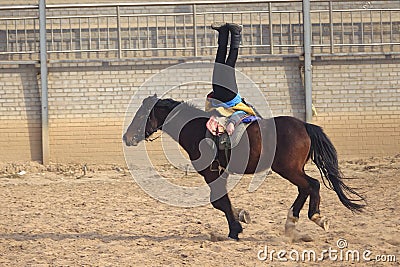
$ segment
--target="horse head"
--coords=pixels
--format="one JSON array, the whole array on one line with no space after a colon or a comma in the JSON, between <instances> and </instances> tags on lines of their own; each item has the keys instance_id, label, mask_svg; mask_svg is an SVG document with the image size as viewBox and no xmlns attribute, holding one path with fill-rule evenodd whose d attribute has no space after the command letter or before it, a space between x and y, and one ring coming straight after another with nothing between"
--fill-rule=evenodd
<instances>
[{"instance_id":1,"label":"horse head","mask_svg":"<svg viewBox=\"0 0 400 267\"><path fill-rule=\"evenodd\" d=\"M162 122L158 120L155 114L155 108L157 103L160 99L157 98L157 94L146 98L142 102L142 104L136 113L132 121L123 137L124 143L128 146L136 146L142 141L147 139L155 132L161 128Z\"/></svg>"}]
</instances>

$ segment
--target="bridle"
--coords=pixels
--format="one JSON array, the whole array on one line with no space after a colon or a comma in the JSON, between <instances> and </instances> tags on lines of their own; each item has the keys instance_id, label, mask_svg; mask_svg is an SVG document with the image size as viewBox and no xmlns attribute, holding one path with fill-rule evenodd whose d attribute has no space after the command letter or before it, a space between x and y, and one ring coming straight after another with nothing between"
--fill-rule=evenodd
<instances>
[{"instance_id":1,"label":"bridle","mask_svg":"<svg viewBox=\"0 0 400 267\"><path fill-rule=\"evenodd\" d=\"M151 128L150 131L147 131L146 128L147 123L149 123L151 118L154 117L154 108L152 108L146 122L145 127L145 141L149 141L151 142L159 138L161 135L157 136L159 137L153 138L151 140L150 136L154 133L158 131L158 130L162 128L162 125L155 128Z\"/></svg>"},{"instance_id":2,"label":"bridle","mask_svg":"<svg viewBox=\"0 0 400 267\"><path fill-rule=\"evenodd\" d=\"M166 125L172 121L180 112L180 110L179 109L176 113L171 116L169 116L168 121L165 122L159 126L155 128L152 128L148 131L147 132L145 128L145 136L148 135L145 138L145 141L147 141L151 142L161 137L161 134L158 136L154 138L150 138L150 136L156 132L161 129ZM153 107L147 119L146 125L149 122L150 118L155 117L154 114L154 107Z\"/></svg>"}]
</instances>

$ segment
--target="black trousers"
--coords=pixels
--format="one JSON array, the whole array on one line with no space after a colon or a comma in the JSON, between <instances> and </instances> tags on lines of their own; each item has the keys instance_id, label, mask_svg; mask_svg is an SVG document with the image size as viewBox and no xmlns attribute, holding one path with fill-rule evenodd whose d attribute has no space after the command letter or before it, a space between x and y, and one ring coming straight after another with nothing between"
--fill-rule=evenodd
<instances>
[{"instance_id":1,"label":"black trousers","mask_svg":"<svg viewBox=\"0 0 400 267\"><path fill-rule=\"evenodd\" d=\"M218 42L218 48L214 65L212 82L213 86L213 98L218 100L222 102L227 102L235 98L238 93L238 89L236 81L235 70L235 66L238 55L238 48L233 48L231 46L228 57L226 59L229 31L228 29L219 31Z\"/></svg>"}]
</instances>

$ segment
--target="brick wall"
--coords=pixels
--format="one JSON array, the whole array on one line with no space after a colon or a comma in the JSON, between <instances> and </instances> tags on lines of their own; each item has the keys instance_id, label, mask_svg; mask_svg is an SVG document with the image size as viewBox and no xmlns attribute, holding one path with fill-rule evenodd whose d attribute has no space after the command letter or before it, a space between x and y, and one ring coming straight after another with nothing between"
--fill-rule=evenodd
<instances>
[{"instance_id":1,"label":"brick wall","mask_svg":"<svg viewBox=\"0 0 400 267\"><path fill-rule=\"evenodd\" d=\"M38 70L34 65L13 65L7 66L3 65L0 69L0 161L19 160L41 160L41 137L40 96L37 76Z\"/></svg>"},{"instance_id":2,"label":"brick wall","mask_svg":"<svg viewBox=\"0 0 400 267\"><path fill-rule=\"evenodd\" d=\"M334 142L340 154L347 156L367 156L396 154L400 152L400 65L397 59L368 58L356 61L352 58L346 59L318 60L313 62L314 73L313 78L313 98L318 115L315 119L315 123L323 126Z\"/></svg>"},{"instance_id":3,"label":"brick wall","mask_svg":"<svg viewBox=\"0 0 400 267\"><path fill-rule=\"evenodd\" d=\"M179 62L171 61L154 61L150 60L143 62L85 63L52 63L49 67L50 160L55 162L124 163L121 138L124 127L125 112L132 96L145 80L162 70ZM313 97L318 116L314 118L314 123L323 126L337 148L341 158L381 155L391 155L400 152L400 64L397 57L377 58L330 58L316 58L313 62ZM40 112L40 84L37 65L1 65L0 70L0 114L1 118L0 131L0 161L41 160ZM237 68L255 82L265 96L274 115L290 115L304 119L304 96L300 71L301 61L297 58L267 58L256 59L240 59ZM202 99L211 87L203 84L190 84L178 87L168 94L177 99ZM255 97L254 88L240 78L239 82L242 95L250 99ZM174 84L179 77L159 77L159 86ZM153 155L159 155L160 148L159 143L147 143L148 149L152 150ZM203 75L203 79L211 79L211 74L207 70L187 75ZM148 87L148 95L155 91ZM130 156L135 157L135 151Z\"/></svg>"},{"instance_id":4,"label":"brick wall","mask_svg":"<svg viewBox=\"0 0 400 267\"><path fill-rule=\"evenodd\" d=\"M57 162L93 162L124 163L121 138L124 127L125 112L132 96L144 82L155 74L182 61L160 61L153 58L186 56L185 52L147 50L143 52L123 53L123 58L144 57L143 61L117 60L116 52L97 53L50 53L49 80L50 160ZM399 126L400 122L400 65L398 56L386 57L365 57L318 57L313 60L313 99L318 115L313 121L317 124L323 126L333 141L342 157L352 157L395 154L400 152ZM38 65L0 65L0 161L41 160L40 80ZM304 94L300 69L302 61L295 57L263 57L266 48L241 48L241 54L253 56L259 54L260 58L240 58L236 68L252 80L266 98L274 115L289 115L304 119ZM362 27L364 40L373 37L383 42L399 37L399 22L387 24L390 19L384 11L382 25L378 25L378 18L366 16L364 20L372 19L375 26L353 24L345 14L336 14L333 19L336 28L343 28L345 34L336 29L335 43L351 44L352 38L358 38ZM211 88L210 84L193 83L179 86L170 92L169 96L179 100L196 99L201 106L204 97ZM283 29L277 24L273 36L286 45L290 39L288 32L293 31L296 45L301 43L301 26L288 25L287 17L283 16L283 21L275 17L276 22L283 23ZM199 71L189 71L182 76L168 77L157 75L156 87L170 87L186 76L201 77L203 81L211 80L211 71L206 69ZM28 25L27 44L32 50L39 49L33 34L38 31L38 23L34 24L34 18L6 26L20 29L18 39L25 34L22 26ZM158 13L190 11L190 6L175 7L145 7L121 9L122 14L135 13ZM249 18L244 17L244 42L268 43L269 34L265 25L262 31L249 31ZM214 32L204 34L202 29L197 35L199 42L199 56L213 56L216 48L208 47L216 42ZM115 14L114 8L96 8L87 10L73 9L56 9L48 10L49 17L64 14ZM256 105L262 105L256 88L243 75L238 80L241 94ZM321 25L313 24L313 44L329 44L330 32L324 29L329 23L328 16L323 16ZM368 47L335 46L334 52L398 52L399 46L398 46ZM145 144L155 158L165 158L160 153L161 139L166 146L173 146L170 139L163 137L155 142ZM196 11L237 11L238 5L227 5L220 6L198 6ZM349 8L362 8L366 1L333 2L334 9ZM70 46L69 31L64 31L64 43L57 37L54 44L49 42L50 50ZM280 3L272 6L274 10L301 10L301 3ZM398 7L399 1L370 1L371 5L365 8ZM38 54L18 54L12 57L2 53L0 60L37 59ZM151 33L145 33L154 36L156 31L160 39L152 38L152 44L163 41L170 31L150 27ZM18 11L11 13L7 11L0 12L4 16L36 16L36 11ZM80 41L74 40L74 45L89 46L88 30L84 30ZM312 10L327 9L327 2L312 1ZM301 47L291 50L275 47L275 53L301 53ZM6 51L5 32L0 30L0 52ZM0 0L4 4L37 4L37 1L8 1ZM329 53L330 46L312 48L314 53ZM243 7L244 11L264 9L264 4ZM115 28L110 31L112 44L115 48L117 37ZM198 16L198 22L208 26L211 18ZM155 89L148 85L140 94L145 95L154 93ZM182 35L177 27L178 38L167 40L184 44ZM140 154L131 149L129 154L139 163ZM192 46L192 31L188 30L186 44ZM57 4L67 2L62 0L48 0L46 4ZM353 18L369 13L366 8L364 13L355 13ZM122 31L123 44L129 34ZM92 1L83 0L69 3L87 3ZM89 22L94 32L97 24ZM103 58L114 59L109 62L101 62ZM86 59L94 59L98 62L87 63ZM55 18L53 28L60 24ZM394 28L391 35L388 30L388 26ZM63 60L72 60L68 63L59 63ZM115 25L116 21L110 20L110 24ZM82 62L72 62L77 58ZM122 25L127 22L122 18ZM68 23L78 24L72 20ZM187 55L192 56L192 50Z\"/></svg>"},{"instance_id":5,"label":"brick wall","mask_svg":"<svg viewBox=\"0 0 400 267\"><path fill-rule=\"evenodd\" d=\"M54 65L50 67L49 78L49 90L50 144L50 158L55 161L76 161L109 162L123 162L122 145L121 141L125 112L132 96L137 88L151 75L157 72L159 67L147 65L137 66L133 65L109 66L97 63L89 64L74 64Z\"/></svg>"}]
</instances>

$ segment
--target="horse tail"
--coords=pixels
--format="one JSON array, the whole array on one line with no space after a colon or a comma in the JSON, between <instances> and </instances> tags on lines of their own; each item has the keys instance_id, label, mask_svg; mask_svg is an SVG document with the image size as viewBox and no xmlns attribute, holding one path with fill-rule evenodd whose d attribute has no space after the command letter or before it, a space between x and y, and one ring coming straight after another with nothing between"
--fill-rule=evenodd
<instances>
[{"instance_id":1,"label":"horse tail","mask_svg":"<svg viewBox=\"0 0 400 267\"><path fill-rule=\"evenodd\" d=\"M358 193L352 188L346 185L343 181L344 178L338 166L337 151L328 137L323 131L321 127L311 124L305 123L305 127L311 140L311 144L309 156L316 165L320 172L323 182L326 187L335 191L342 204L353 212L361 212L365 205L365 204L354 203L356 202L365 201L364 197ZM356 196L356 199L352 199L351 196ZM328 183L327 186L326 179Z\"/></svg>"}]
</instances>

